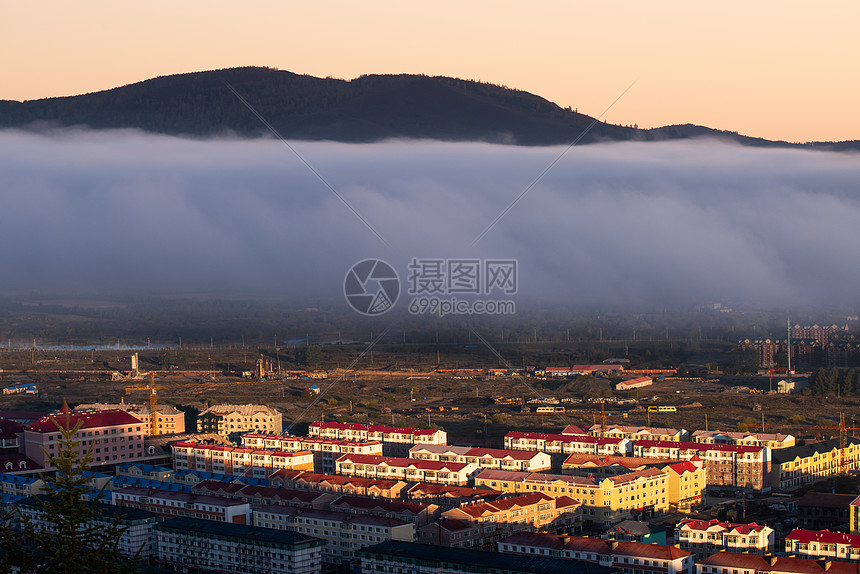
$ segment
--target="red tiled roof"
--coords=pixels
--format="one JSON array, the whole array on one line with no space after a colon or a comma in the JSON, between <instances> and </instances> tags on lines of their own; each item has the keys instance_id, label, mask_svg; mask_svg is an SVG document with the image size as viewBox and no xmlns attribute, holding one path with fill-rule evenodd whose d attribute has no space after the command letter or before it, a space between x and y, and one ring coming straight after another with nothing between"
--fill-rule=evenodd
<instances>
[{"instance_id":1,"label":"red tiled roof","mask_svg":"<svg viewBox=\"0 0 860 574\"><path fill-rule=\"evenodd\" d=\"M343 506L353 508L357 508L382 511L394 513L400 513L419 514L432 506L428 503L400 502L383 499L344 495L337 498L330 503L330 507L334 508Z\"/></svg>"},{"instance_id":2,"label":"red tiled roof","mask_svg":"<svg viewBox=\"0 0 860 574\"><path fill-rule=\"evenodd\" d=\"M17 438L19 434L23 432L25 426L20 423L10 420L0 418L0 439L7 440Z\"/></svg>"},{"instance_id":3,"label":"red tiled roof","mask_svg":"<svg viewBox=\"0 0 860 574\"><path fill-rule=\"evenodd\" d=\"M547 442L579 443L596 444L618 444L627 439L610 437L596 437L585 435L574 435L552 434L529 432L522 432L514 431L506 434L505 438L515 439L530 439L543 440Z\"/></svg>"},{"instance_id":4,"label":"red tiled roof","mask_svg":"<svg viewBox=\"0 0 860 574\"><path fill-rule=\"evenodd\" d=\"M609 556L625 556L673 561L691 556L691 553L671 545L651 544L628 541L614 541L592 538L528 532L522 531L500 541L503 543L568 551L589 552Z\"/></svg>"},{"instance_id":5,"label":"red tiled roof","mask_svg":"<svg viewBox=\"0 0 860 574\"><path fill-rule=\"evenodd\" d=\"M633 457L612 455L579 454L575 453L568 456L562 465L584 465L592 462L594 467L599 467L617 465L629 468L637 468L641 466L674 463L676 459L651 458L643 457Z\"/></svg>"},{"instance_id":6,"label":"red tiled roof","mask_svg":"<svg viewBox=\"0 0 860 574\"><path fill-rule=\"evenodd\" d=\"M476 457L489 457L499 459L509 458L514 460L527 461L536 457L539 453L532 451L511 450L484 448L471 448L466 452L465 456Z\"/></svg>"},{"instance_id":7,"label":"red tiled roof","mask_svg":"<svg viewBox=\"0 0 860 574\"><path fill-rule=\"evenodd\" d=\"M338 462L351 462L355 464L376 465L384 464L390 467L405 468L412 467L423 470L446 470L452 472L458 472L464 469L468 465L465 463L447 462L405 458L387 457L378 455L346 454L338 458Z\"/></svg>"},{"instance_id":8,"label":"red tiled roof","mask_svg":"<svg viewBox=\"0 0 860 574\"><path fill-rule=\"evenodd\" d=\"M116 409L116 410L71 412L44 417L31 424L26 430L31 432L46 433L58 432L58 423L62 428L68 424L69 428L74 428L80 421L81 429L128 425L139 425L140 421L128 412Z\"/></svg>"},{"instance_id":9,"label":"red tiled roof","mask_svg":"<svg viewBox=\"0 0 860 574\"><path fill-rule=\"evenodd\" d=\"M725 451L743 453L761 452L765 447L746 445L682 442L654 440L639 440L634 444L638 447L649 448L653 447L670 448L676 448L680 450L706 451L711 450Z\"/></svg>"},{"instance_id":10,"label":"red tiled roof","mask_svg":"<svg viewBox=\"0 0 860 574\"><path fill-rule=\"evenodd\" d=\"M860 548L860 535L831 532L827 530L819 531L795 529L786 538L786 540L793 540L802 543L808 543L813 541L831 544L840 544L849 545L853 548Z\"/></svg>"},{"instance_id":11,"label":"red tiled roof","mask_svg":"<svg viewBox=\"0 0 860 574\"><path fill-rule=\"evenodd\" d=\"M767 525L759 525L755 522L747 524L739 523L722 522L715 519L709 521L693 519L682 519L675 528L686 528L690 530L701 531L705 531L712 529L736 532L740 534L748 534L754 532L759 532L764 529Z\"/></svg>"}]
</instances>

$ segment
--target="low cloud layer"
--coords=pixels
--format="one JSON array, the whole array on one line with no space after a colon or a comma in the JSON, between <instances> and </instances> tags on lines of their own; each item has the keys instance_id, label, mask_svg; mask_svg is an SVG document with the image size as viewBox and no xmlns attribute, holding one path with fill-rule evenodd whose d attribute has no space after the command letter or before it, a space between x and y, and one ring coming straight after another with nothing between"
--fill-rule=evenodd
<instances>
[{"instance_id":1,"label":"low cloud layer","mask_svg":"<svg viewBox=\"0 0 860 574\"><path fill-rule=\"evenodd\" d=\"M411 257L495 257L518 259L520 298L572 304L664 304L724 300L773 304L855 304L860 276L860 157L850 154L747 148L713 142L599 144L572 148L521 201L472 248L470 244L564 149L427 142L393 142L359 145L299 142L290 144L389 244L382 243L283 143L264 140L197 141L127 132L67 131L45 134L0 131L0 292L86 293L90 292L187 293L340 297L345 272L356 260L376 256L392 263L404 278Z\"/></svg>"}]
</instances>

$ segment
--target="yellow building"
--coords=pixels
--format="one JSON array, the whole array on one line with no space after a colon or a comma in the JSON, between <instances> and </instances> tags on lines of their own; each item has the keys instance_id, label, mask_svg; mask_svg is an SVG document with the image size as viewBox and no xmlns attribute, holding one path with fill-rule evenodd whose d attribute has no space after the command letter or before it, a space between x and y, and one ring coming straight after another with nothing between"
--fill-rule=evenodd
<instances>
[{"instance_id":1,"label":"yellow building","mask_svg":"<svg viewBox=\"0 0 860 574\"><path fill-rule=\"evenodd\" d=\"M555 496L566 496L578 501L583 505L583 520L589 521L608 526L626 519L669 510L669 472L660 469L650 468L599 480L593 478L510 471L482 470L475 478L475 484L504 492L540 492Z\"/></svg>"},{"instance_id":2,"label":"yellow building","mask_svg":"<svg viewBox=\"0 0 860 574\"><path fill-rule=\"evenodd\" d=\"M695 505L703 504L703 494L707 485L707 474L702 460L695 456L693 460L667 465L663 469L667 473L669 507L674 511L683 511L688 510Z\"/></svg>"},{"instance_id":3,"label":"yellow building","mask_svg":"<svg viewBox=\"0 0 860 574\"><path fill-rule=\"evenodd\" d=\"M775 490L789 490L842 473L846 473L860 469L860 438L847 437L845 449L840 447L840 440L836 438L789 448L774 450L772 457L771 486Z\"/></svg>"}]
</instances>

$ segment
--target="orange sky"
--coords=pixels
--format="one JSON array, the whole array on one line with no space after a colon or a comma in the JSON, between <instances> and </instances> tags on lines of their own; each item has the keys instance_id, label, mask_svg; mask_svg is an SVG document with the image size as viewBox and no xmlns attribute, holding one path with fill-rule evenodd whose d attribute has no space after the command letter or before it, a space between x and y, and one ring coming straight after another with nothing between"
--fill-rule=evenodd
<instances>
[{"instance_id":1,"label":"orange sky","mask_svg":"<svg viewBox=\"0 0 860 574\"><path fill-rule=\"evenodd\" d=\"M246 65L270 66L299 73L347 78L373 73L423 73L487 81L528 91L596 117L633 81L635 85L604 118L609 122L650 127L678 123L694 123L756 136L793 141L860 139L860 74L856 73L860 54L860 1L837 1L818 3L768 0L709 3L685 1L549 1L529 4L521 1L438 1L430 3L371 0L360 2L318 0L314 2L154 1L137 3L97 0L74 3L36 0L0 5L0 99L32 99L97 91L160 75Z\"/></svg>"}]
</instances>

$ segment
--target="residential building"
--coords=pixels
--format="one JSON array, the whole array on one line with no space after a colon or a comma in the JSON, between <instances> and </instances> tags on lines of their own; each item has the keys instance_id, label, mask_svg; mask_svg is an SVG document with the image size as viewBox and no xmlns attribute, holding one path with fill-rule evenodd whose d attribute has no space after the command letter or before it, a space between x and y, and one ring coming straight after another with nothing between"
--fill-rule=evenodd
<instances>
[{"instance_id":1,"label":"residential building","mask_svg":"<svg viewBox=\"0 0 860 574\"><path fill-rule=\"evenodd\" d=\"M149 405L126 403L95 403L78 405L74 411L123 410L129 412L142 422L147 436L151 436L151 410ZM158 405L156 412L157 417L157 435L185 433L185 413L170 405Z\"/></svg>"},{"instance_id":2,"label":"residential building","mask_svg":"<svg viewBox=\"0 0 860 574\"><path fill-rule=\"evenodd\" d=\"M294 508L279 506L268 506L253 511L254 525L262 527L293 531L305 535L325 540L326 544L322 549L322 561L328 563L343 563L353 559L355 551L387 540L399 540L411 542L415 539L415 528L414 524L393 518L362 515L335 511L315 510L301 510Z\"/></svg>"},{"instance_id":3,"label":"residential building","mask_svg":"<svg viewBox=\"0 0 860 574\"><path fill-rule=\"evenodd\" d=\"M251 508L257 508L269 505L279 505L313 509L328 509L331 501L335 499L334 495L327 493L257 485L250 485L210 480L204 480L192 487L191 492L198 495L210 495L225 498L238 500L249 504Z\"/></svg>"},{"instance_id":4,"label":"residential building","mask_svg":"<svg viewBox=\"0 0 860 574\"><path fill-rule=\"evenodd\" d=\"M172 444L173 464L175 470L194 470L224 474L230 476L243 476L267 479L270 474L278 470L314 470L314 457L312 451L299 451L289 452L273 450L223 446L181 441Z\"/></svg>"},{"instance_id":5,"label":"residential building","mask_svg":"<svg viewBox=\"0 0 860 574\"><path fill-rule=\"evenodd\" d=\"M123 530L118 543L119 552L128 556L138 555L143 561L155 555L155 549L152 533L153 527L159 520L156 514L139 509L131 508L120 509L113 505L91 502L96 510L95 518L86 525L92 528L103 528L108 525L116 524ZM35 496L18 501L15 505L23 517L37 530L55 530L55 524L49 520Z\"/></svg>"},{"instance_id":6,"label":"residential building","mask_svg":"<svg viewBox=\"0 0 860 574\"><path fill-rule=\"evenodd\" d=\"M660 467L677 462L676 460L659 458L646 458L623 456L608 456L573 454L567 457L562 465L562 474L577 476L592 476L596 478L603 478L645 469L649 467Z\"/></svg>"},{"instance_id":7,"label":"residential building","mask_svg":"<svg viewBox=\"0 0 860 574\"><path fill-rule=\"evenodd\" d=\"M508 470L538 472L551 469L551 460L548 454L541 452L452 446L446 445L416 445L409 450L409 458L447 462L454 462L474 464L479 468L489 468L503 470Z\"/></svg>"},{"instance_id":8,"label":"residential building","mask_svg":"<svg viewBox=\"0 0 860 574\"><path fill-rule=\"evenodd\" d=\"M582 454L593 454L607 456L619 455L624 456L630 454L633 445L628 439L620 438L538 433L526 432L508 432L504 439L504 445L506 449L530 451L537 451L559 455Z\"/></svg>"},{"instance_id":9,"label":"residential building","mask_svg":"<svg viewBox=\"0 0 860 574\"><path fill-rule=\"evenodd\" d=\"M860 535L832 532L825 530L818 531L797 529L788 534L785 539L785 552L800 557L820 558L836 560L860 561Z\"/></svg>"},{"instance_id":10,"label":"residential building","mask_svg":"<svg viewBox=\"0 0 860 574\"><path fill-rule=\"evenodd\" d=\"M447 548L441 553L438 546L397 541L387 541L358 551L356 555L361 559L361 573L366 574L388 574L394 572L416 574L575 574L621 574L620 570L582 561L557 559L534 556L506 555L492 551L485 551L460 548Z\"/></svg>"},{"instance_id":11,"label":"residential building","mask_svg":"<svg viewBox=\"0 0 860 574\"><path fill-rule=\"evenodd\" d=\"M688 442L640 440L633 446L634 456L688 460L698 455L704 462L709 486L724 486L757 490L765 490L769 488L768 478L770 470L770 449L765 447L727 444L715 444Z\"/></svg>"},{"instance_id":12,"label":"residential building","mask_svg":"<svg viewBox=\"0 0 860 574\"><path fill-rule=\"evenodd\" d=\"M274 433L279 434L283 432L282 414L276 410L267 406L248 404L243 405L219 404L210 407L200 413L197 418L197 431L201 433L216 433L225 437L232 435L237 436L242 433L253 432Z\"/></svg>"},{"instance_id":13,"label":"residential building","mask_svg":"<svg viewBox=\"0 0 860 574\"><path fill-rule=\"evenodd\" d=\"M860 495L851 502L849 509L849 529L852 534L860 534Z\"/></svg>"},{"instance_id":14,"label":"residential building","mask_svg":"<svg viewBox=\"0 0 860 574\"><path fill-rule=\"evenodd\" d=\"M154 528L157 539L157 562L181 571L204 571L243 574L282 574L286 572L293 574L316 574L320 573L322 551L325 541L293 532L245 525L215 522L190 518L174 518L158 524Z\"/></svg>"},{"instance_id":15,"label":"residential building","mask_svg":"<svg viewBox=\"0 0 860 574\"><path fill-rule=\"evenodd\" d=\"M796 441L794 436L789 434L775 433L733 432L721 431L717 430L713 431L704 431L700 430L694 432L692 436L692 441L696 442L712 444L733 444L766 447L772 450L791 447L795 446Z\"/></svg>"},{"instance_id":16,"label":"residential building","mask_svg":"<svg viewBox=\"0 0 860 574\"><path fill-rule=\"evenodd\" d=\"M797 527L804 530L821 530L842 527L849 524L851 503L856 499L856 495L815 492L810 491L797 500L798 521Z\"/></svg>"},{"instance_id":17,"label":"residential building","mask_svg":"<svg viewBox=\"0 0 860 574\"><path fill-rule=\"evenodd\" d=\"M0 473L0 493L16 497L29 497L37 495L43 492L44 483L42 479L32 476Z\"/></svg>"},{"instance_id":18,"label":"residential building","mask_svg":"<svg viewBox=\"0 0 860 574\"><path fill-rule=\"evenodd\" d=\"M343 495L329 502L329 509L348 513L382 517L389 517L413 524L418 528L439 518L440 514L440 508L434 504L423 502L404 502L381 499L375 499L364 497Z\"/></svg>"},{"instance_id":19,"label":"residential building","mask_svg":"<svg viewBox=\"0 0 860 574\"><path fill-rule=\"evenodd\" d=\"M455 507L465 503L488 500L495 500L503 494L499 491L483 488L459 487L425 483L416 483L403 495L408 500L415 502L431 502L445 509Z\"/></svg>"},{"instance_id":20,"label":"residential building","mask_svg":"<svg viewBox=\"0 0 860 574\"><path fill-rule=\"evenodd\" d=\"M44 417L29 425L23 433L26 456L49 470L49 456L59 453L59 443L62 438L59 428L78 429L71 438L75 441L74 452L77 456L81 456L91 449L93 466L119 463L141 458L144 456L143 440L146 435L142 422L129 413L121 410L73 412L65 405L58 415Z\"/></svg>"},{"instance_id":21,"label":"residential building","mask_svg":"<svg viewBox=\"0 0 860 574\"><path fill-rule=\"evenodd\" d=\"M450 485L466 485L474 474L479 470L476 465L467 463L458 463L367 455L343 455L336 462L336 472L341 475L435 483Z\"/></svg>"},{"instance_id":22,"label":"residential building","mask_svg":"<svg viewBox=\"0 0 860 574\"><path fill-rule=\"evenodd\" d=\"M689 432L684 429L679 429L660 427L613 425L605 425L595 424L588 428L587 434L591 436L621 438L625 438L635 442L639 440L655 440L685 442L689 440Z\"/></svg>"},{"instance_id":23,"label":"residential building","mask_svg":"<svg viewBox=\"0 0 860 574\"><path fill-rule=\"evenodd\" d=\"M204 495L186 492L135 487L125 487L112 492L112 503L130 508L137 508L156 514L162 518L184 517L236 524L250 524L250 505L245 501L217 496Z\"/></svg>"},{"instance_id":24,"label":"residential building","mask_svg":"<svg viewBox=\"0 0 860 574\"><path fill-rule=\"evenodd\" d=\"M383 455L387 456L404 457L412 446L421 444L426 445L430 444L441 445L447 444L447 432L437 429L420 429L409 427L397 427L382 425L371 425L356 423L313 422L309 427L308 433L310 437L315 437L353 441L378 441L383 443Z\"/></svg>"},{"instance_id":25,"label":"residential building","mask_svg":"<svg viewBox=\"0 0 860 574\"><path fill-rule=\"evenodd\" d=\"M667 473L668 495L670 510L675 511L688 511L694 506L704 504L704 495L707 485L707 474L702 460L697 456L690 460L679 463L664 465L663 470Z\"/></svg>"},{"instance_id":26,"label":"residential building","mask_svg":"<svg viewBox=\"0 0 860 574\"><path fill-rule=\"evenodd\" d=\"M648 544L666 544L666 529L648 522L629 520L625 520L609 528L601 538L611 540L638 542Z\"/></svg>"},{"instance_id":27,"label":"residential building","mask_svg":"<svg viewBox=\"0 0 860 574\"><path fill-rule=\"evenodd\" d=\"M541 492L554 496L566 496L578 501L583 505L583 520L607 527L626 519L647 517L669 509L667 471L654 468L648 468L643 470L598 480L593 478L549 474L508 471L484 470L474 477L477 487L486 487L508 493Z\"/></svg>"},{"instance_id":28,"label":"residential building","mask_svg":"<svg viewBox=\"0 0 860 574\"><path fill-rule=\"evenodd\" d=\"M456 520L467 526L456 540L444 535L437 525L429 524L419 529L418 542L444 546L451 545L456 547L493 549L497 541L515 532L523 530L539 530L548 529L558 532L571 532L581 521L581 504L569 497L554 497L538 492L494 500L465 504L442 513L442 519L447 522Z\"/></svg>"},{"instance_id":29,"label":"residential building","mask_svg":"<svg viewBox=\"0 0 860 574\"><path fill-rule=\"evenodd\" d=\"M407 483L399 480L385 480L336 475L322 474L307 472L300 472L292 476L285 476L286 471L279 471L269 476L269 483L273 486L287 486L291 488L372 497L378 497L390 499L400 499Z\"/></svg>"},{"instance_id":30,"label":"residential building","mask_svg":"<svg viewBox=\"0 0 860 574\"><path fill-rule=\"evenodd\" d=\"M754 523L747 524L723 522L716 520L707 520L684 519L675 526L675 540L682 549L690 551L701 558L717 552L726 552L768 555L774 551L775 539L775 533L773 529L767 526Z\"/></svg>"},{"instance_id":31,"label":"residential building","mask_svg":"<svg viewBox=\"0 0 860 574\"><path fill-rule=\"evenodd\" d=\"M689 552L670 545L663 544L634 542L527 532L520 532L500 541L497 546L500 553L542 556L587 561L628 574L692 574L694 569L694 558Z\"/></svg>"},{"instance_id":32,"label":"residential building","mask_svg":"<svg viewBox=\"0 0 860 574\"><path fill-rule=\"evenodd\" d=\"M382 441L353 441L307 437L298 437L290 435L277 435L258 433L245 433L241 438L243 447L258 449L275 450L287 452L309 451L313 453L314 466L313 470L318 473L334 474L335 470L335 462L342 454L354 454L383 455Z\"/></svg>"},{"instance_id":33,"label":"residential building","mask_svg":"<svg viewBox=\"0 0 860 574\"><path fill-rule=\"evenodd\" d=\"M849 472L860 469L860 438L847 437L846 446L841 448L839 437L817 442L810 442L804 445L781 449L773 451L773 464L770 478L772 488L781 491L792 490L804 485L819 481L844 472Z\"/></svg>"},{"instance_id":34,"label":"residential building","mask_svg":"<svg viewBox=\"0 0 860 574\"><path fill-rule=\"evenodd\" d=\"M856 574L857 565L845 562L838 562L818 561L810 559L772 556L768 557L758 555L726 552L718 552L696 562L696 574L826 574Z\"/></svg>"},{"instance_id":35,"label":"residential building","mask_svg":"<svg viewBox=\"0 0 860 574\"><path fill-rule=\"evenodd\" d=\"M25 383L23 384L13 385L2 388L2 395L17 394L31 394L38 395L38 389L35 384L31 383Z\"/></svg>"}]
</instances>

